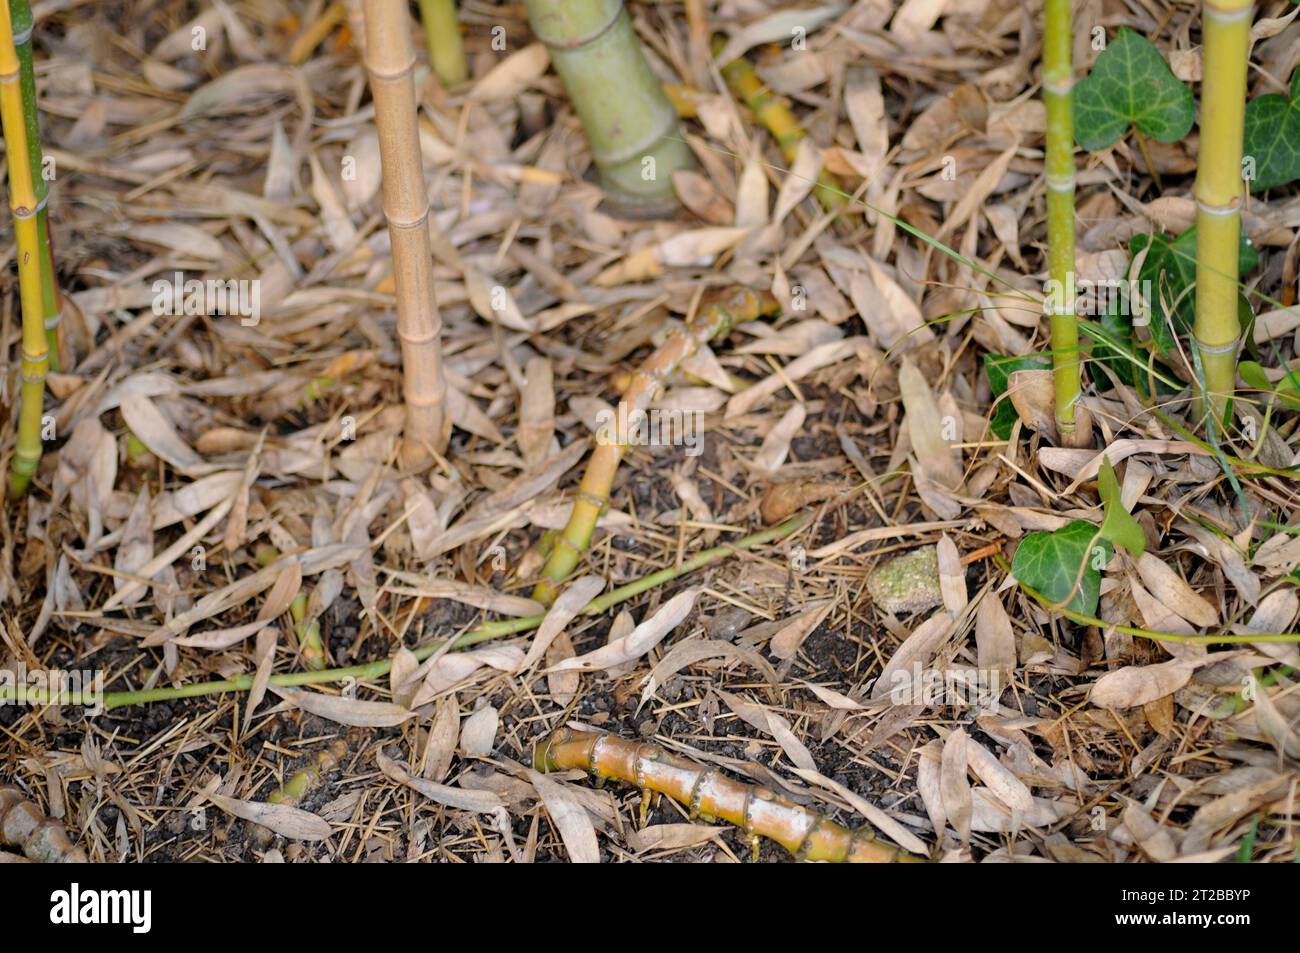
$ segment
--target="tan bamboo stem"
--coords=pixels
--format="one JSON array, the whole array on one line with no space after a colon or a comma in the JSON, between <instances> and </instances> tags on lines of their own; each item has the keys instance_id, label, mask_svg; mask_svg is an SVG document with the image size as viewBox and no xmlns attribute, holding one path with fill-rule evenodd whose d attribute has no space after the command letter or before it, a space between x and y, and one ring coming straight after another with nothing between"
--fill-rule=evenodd
<instances>
[{"instance_id":1,"label":"tan bamboo stem","mask_svg":"<svg viewBox=\"0 0 1300 953\"><path fill-rule=\"evenodd\" d=\"M383 181L383 203L391 240L397 308L397 332L401 345L406 413L402 460L409 466L425 461L430 453L444 453L450 434L450 420L446 412L446 384L442 369L440 346L441 322L434 296L431 244L428 231L429 202L421 164L417 126L417 108L413 78L415 59L410 38L411 22L405 0L365 0L366 66L375 105Z\"/></svg>"},{"instance_id":2,"label":"tan bamboo stem","mask_svg":"<svg viewBox=\"0 0 1300 953\"><path fill-rule=\"evenodd\" d=\"M47 816L16 787L0 786L0 843L22 850L27 859L42 863L86 863L87 859L83 851L71 841L62 822Z\"/></svg>"},{"instance_id":3,"label":"tan bamboo stem","mask_svg":"<svg viewBox=\"0 0 1300 953\"><path fill-rule=\"evenodd\" d=\"M734 325L775 311L779 304L770 293L743 288L719 295L701 307L694 318L660 345L632 376L625 389L617 411L614 432L598 439L577 492L572 512L564 531L554 538L554 544L532 597L544 605L550 605L558 594L560 585L572 572L589 546L597 519L607 503L617 468L627 448L630 433L667 379L683 361L712 339L726 335Z\"/></svg>"},{"instance_id":4,"label":"tan bamboo stem","mask_svg":"<svg viewBox=\"0 0 1300 953\"><path fill-rule=\"evenodd\" d=\"M543 772L580 769L602 779L612 778L639 786L648 800L649 792L661 793L688 807L691 818L720 819L736 825L755 838L761 836L775 840L801 861L864 863L893 863L919 860L866 834L852 831L768 789L730 779L714 767L706 767L674 755L653 744L631 742L605 732L562 728L536 743L533 756L534 769Z\"/></svg>"}]
</instances>

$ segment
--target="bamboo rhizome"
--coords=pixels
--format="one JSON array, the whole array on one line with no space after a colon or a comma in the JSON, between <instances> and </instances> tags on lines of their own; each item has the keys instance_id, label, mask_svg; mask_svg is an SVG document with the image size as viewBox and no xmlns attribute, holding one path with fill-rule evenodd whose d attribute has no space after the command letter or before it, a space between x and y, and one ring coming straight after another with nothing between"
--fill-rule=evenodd
<instances>
[{"instance_id":1,"label":"bamboo rhizome","mask_svg":"<svg viewBox=\"0 0 1300 953\"><path fill-rule=\"evenodd\" d=\"M669 209L677 204L671 174L694 164L693 155L680 135L677 114L646 59L622 0L525 0L532 32L547 46L553 64L580 119L605 190L614 203L649 212Z\"/></svg>"},{"instance_id":2,"label":"bamboo rhizome","mask_svg":"<svg viewBox=\"0 0 1300 953\"><path fill-rule=\"evenodd\" d=\"M469 74L456 8L455 0L419 0L420 14L431 67L445 87L455 86L465 81Z\"/></svg>"},{"instance_id":3,"label":"bamboo rhizome","mask_svg":"<svg viewBox=\"0 0 1300 953\"><path fill-rule=\"evenodd\" d=\"M37 206L23 104L20 61L15 45L8 4L0 2L0 125L3 129L8 167L10 203L14 224L22 322L21 392L17 442L10 474L10 496L17 497L25 492L37 468L42 450L41 438L45 380L49 365L49 347L45 329Z\"/></svg>"},{"instance_id":4,"label":"bamboo rhizome","mask_svg":"<svg viewBox=\"0 0 1300 953\"><path fill-rule=\"evenodd\" d=\"M0 787L0 844L20 849L28 860L41 863L86 863L87 859L83 851L70 840L63 822L46 815L15 786Z\"/></svg>"},{"instance_id":5,"label":"bamboo rhizome","mask_svg":"<svg viewBox=\"0 0 1300 953\"><path fill-rule=\"evenodd\" d=\"M60 369L61 319L62 299L56 283L47 207L48 183L46 179L34 75L32 44L34 21L29 0L9 0L10 17L19 64L19 82L22 93L24 125L36 199L44 322L50 359L50 370L57 373Z\"/></svg>"},{"instance_id":6,"label":"bamboo rhizome","mask_svg":"<svg viewBox=\"0 0 1300 953\"><path fill-rule=\"evenodd\" d=\"M1080 376L1079 337L1076 312L1075 247L1075 186L1072 41L1072 0L1045 0L1042 81L1047 120L1045 168L1048 229L1049 291L1044 304L1049 310L1055 389L1055 424L1062 443L1071 446L1088 445L1092 433L1086 417L1079 422Z\"/></svg>"},{"instance_id":7,"label":"bamboo rhizome","mask_svg":"<svg viewBox=\"0 0 1300 953\"><path fill-rule=\"evenodd\" d=\"M1220 425L1225 419L1235 387L1237 351L1241 334L1238 309L1239 251L1243 181L1241 168L1252 0L1207 0L1203 6L1203 83L1200 126L1200 151L1194 193L1197 204L1197 247L1194 338L1203 377L1203 411Z\"/></svg>"},{"instance_id":8,"label":"bamboo rhizome","mask_svg":"<svg viewBox=\"0 0 1300 953\"><path fill-rule=\"evenodd\" d=\"M397 332L402 354L405 425L402 458L405 465L416 465L445 450L450 436L450 420L446 408L446 383L442 367L440 340L441 322L434 295L428 195L421 164L413 74L415 59L410 38L411 23L405 0L364 0L366 63L375 110L381 157L383 204L391 240L397 311Z\"/></svg>"},{"instance_id":9,"label":"bamboo rhizome","mask_svg":"<svg viewBox=\"0 0 1300 953\"><path fill-rule=\"evenodd\" d=\"M616 414L614 431L599 435L576 495L571 513L564 530L553 539L553 545L532 596L543 605L550 605L558 595L560 585L573 571L589 547L597 520L607 504L616 471L631 439L630 425L639 422L665 381L682 362L711 340L725 336L735 325L774 312L779 304L770 293L744 288L725 293L702 305L696 315L682 328L669 335L632 376L625 389Z\"/></svg>"},{"instance_id":10,"label":"bamboo rhizome","mask_svg":"<svg viewBox=\"0 0 1300 953\"><path fill-rule=\"evenodd\" d=\"M721 819L741 827L751 837L756 856L759 836L772 839L790 851L797 860L813 862L892 863L919 859L876 840L868 833L852 831L764 787L731 780L714 767L707 767L674 755L657 745L628 741L602 731L578 731L563 727L534 744L533 762L535 770L545 772L579 769L603 780L613 778L642 788L642 823L646 820L651 792L663 794L688 807L691 819Z\"/></svg>"}]
</instances>

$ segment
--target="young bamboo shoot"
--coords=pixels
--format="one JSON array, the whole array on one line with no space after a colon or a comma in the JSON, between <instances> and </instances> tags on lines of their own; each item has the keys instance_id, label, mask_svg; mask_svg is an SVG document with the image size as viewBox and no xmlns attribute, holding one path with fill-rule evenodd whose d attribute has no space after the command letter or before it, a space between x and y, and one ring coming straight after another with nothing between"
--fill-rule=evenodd
<instances>
[{"instance_id":1,"label":"young bamboo shoot","mask_svg":"<svg viewBox=\"0 0 1300 953\"><path fill-rule=\"evenodd\" d=\"M10 205L13 216L18 265L22 326L21 391L17 444L11 468L10 495L16 497L24 493L38 465L42 450L41 431L45 380L49 365L49 349L45 326L37 206L24 111L19 61L7 3L0 3L0 123L6 145L9 179Z\"/></svg>"},{"instance_id":2,"label":"young bamboo shoot","mask_svg":"<svg viewBox=\"0 0 1300 953\"><path fill-rule=\"evenodd\" d=\"M768 293L743 288L719 296L701 306L695 317L658 347L633 376L623 392L613 430L599 435L576 496L571 514L564 531L554 538L552 548L532 597L544 605L550 605L558 594L560 585L572 572L589 546L597 519L607 503L616 471L630 439L630 430L638 425L647 407L667 378L679 364L711 340L725 336L737 324L775 311L779 303Z\"/></svg>"},{"instance_id":3,"label":"young bamboo shoot","mask_svg":"<svg viewBox=\"0 0 1300 953\"><path fill-rule=\"evenodd\" d=\"M71 842L63 823L46 815L16 787L0 787L0 843L22 850L27 859L42 863L86 863L87 859L83 851Z\"/></svg>"},{"instance_id":4,"label":"young bamboo shoot","mask_svg":"<svg viewBox=\"0 0 1300 953\"><path fill-rule=\"evenodd\" d=\"M1221 423L1235 387L1237 349L1241 333L1238 311L1240 216L1243 183L1241 170L1248 55L1252 8L1251 0L1206 0L1203 6L1203 76L1200 149L1194 193L1197 201L1197 243L1195 341L1204 377L1205 412Z\"/></svg>"},{"instance_id":5,"label":"young bamboo shoot","mask_svg":"<svg viewBox=\"0 0 1300 953\"><path fill-rule=\"evenodd\" d=\"M554 66L580 118L605 189L616 203L645 208L670 207L676 203L671 173L694 163L690 150L679 134L677 114L645 58L622 0L527 0L526 5L533 33L547 45Z\"/></svg>"},{"instance_id":6,"label":"young bamboo shoot","mask_svg":"<svg viewBox=\"0 0 1300 953\"><path fill-rule=\"evenodd\" d=\"M454 86L468 79L468 68L454 0L419 0L421 19L425 35L431 68L445 86Z\"/></svg>"},{"instance_id":7,"label":"young bamboo shoot","mask_svg":"<svg viewBox=\"0 0 1300 953\"><path fill-rule=\"evenodd\" d=\"M580 769L598 778L614 778L642 788L645 807L651 791L663 794L688 807L691 818L718 819L737 825L757 841L758 836L770 838L789 850L797 860L857 863L893 863L919 860L898 849L878 842L869 834L851 831L819 814L765 788L728 779L714 767L706 767L671 754L656 745L631 742L601 731L577 731L564 727L536 743L533 755L534 770L545 772Z\"/></svg>"},{"instance_id":8,"label":"young bamboo shoot","mask_svg":"<svg viewBox=\"0 0 1300 953\"><path fill-rule=\"evenodd\" d=\"M441 322L434 296L428 196L422 169L417 128L417 106L412 75L415 61L410 39L410 21L405 0L365 0L366 59L380 144L384 207L391 241L397 304L397 332L401 345L406 413L402 460L411 466L445 450L451 429L446 410L446 384L442 369L440 345Z\"/></svg>"},{"instance_id":9,"label":"young bamboo shoot","mask_svg":"<svg viewBox=\"0 0 1300 953\"><path fill-rule=\"evenodd\" d=\"M1076 314L1075 247L1075 187L1072 44L1072 0L1046 0L1042 79L1047 116L1045 173L1047 190L1049 287L1047 304L1050 309L1051 337L1055 384L1055 424L1063 443L1075 446L1080 435L1086 440L1091 434L1077 432L1076 411L1080 395L1079 339Z\"/></svg>"}]
</instances>

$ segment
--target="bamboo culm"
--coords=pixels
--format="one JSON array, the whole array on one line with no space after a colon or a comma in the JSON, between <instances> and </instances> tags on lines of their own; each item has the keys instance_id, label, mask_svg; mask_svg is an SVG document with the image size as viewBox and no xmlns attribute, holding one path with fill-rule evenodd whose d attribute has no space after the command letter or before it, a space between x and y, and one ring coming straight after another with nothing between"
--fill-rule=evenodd
<instances>
[{"instance_id":1,"label":"bamboo culm","mask_svg":"<svg viewBox=\"0 0 1300 953\"><path fill-rule=\"evenodd\" d=\"M1222 423L1235 387L1237 350L1241 333L1238 311L1239 273L1238 263L1243 182L1241 171L1248 58L1252 8L1251 0L1206 0L1203 6L1203 84L1200 121L1200 149L1194 192L1197 203L1197 247L1194 336L1204 380L1204 411Z\"/></svg>"},{"instance_id":2,"label":"bamboo culm","mask_svg":"<svg viewBox=\"0 0 1300 953\"><path fill-rule=\"evenodd\" d=\"M1072 43L1072 0L1045 0L1042 84L1047 116L1045 171L1046 175L1048 226L1049 290L1046 301L1050 311L1051 337L1055 385L1055 423L1063 442L1071 444L1076 434L1076 410L1080 395L1079 341L1075 302L1075 187Z\"/></svg>"},{"instance_id":3,"label":"bamboo culm","mask_svg":"<svg viewBox=\"0 0 1300 953\"><path fill-rule=\"evenodd\" d=\"M43 315L51 372L60 371L61 317L62 301L56 282L47 206L48 183L45 177L39 114L35 85L32 46L34 20L29 0L8 0L20 75L19 81L22 94L24 123L36 201L42 293Z\"/></svg>"},{"instance_id":4,"label":"bamboo culm","mask_svg":"<svg viewBox=\"0 0 1300 953\"><path fill-rule=\"evenodd\" d=\"M666 380L682 362L711 340L725 336L734 325L775 311L779 304L771 294L743 288L721 294L702 304L697 314L681 329L671 334L639 368L625 388L612 432L602 429L577 492L572 511L563 531L553 539L553 545L533 594L534 599L545 606L553 603L563 582L573 571L588 549L598 518L607 504L616 471L630 439L629 431L637 425Z\"/></svg>"},{"instance_id":5,"label":"bamboo culm","mask_svg":"<svg viewBox=\"0 0 1300 953\"><path fill-rule=\"evenodd\" d=\"M652 210L667 209L677 204L671 173L694 164L690 149L680 135L676 112L648 64L622 0L525 0L532 32L547 45L551 60L582 123L605 190L615 203Z\"/></svg>"},{"instance_id":6,"label":"bamboo culm","mask_svg":"<svg viewBox=\"0 0 1300 953\"><path fill-rule=\"evenodd\" d=\"M919 860L862 832L854 832L766 788L732 780L713 767L707 767L672 754L657 745L628 741L602 731L577 731L566 727L556 731L534 744L533 765L536 771L549 772L579 769L599 779L611 778L636 785L643 790L642 810L644 823L651 791L668 796L688 808L690 819L720 819L739 826L752 837L756 855L759 837L766 837L784 846L797 860L856 863L889 863Z\"/></svg>"},{"instance_id":7,"label":"bamboo culm","mask_svg":"<svg viewBox=\"0 0 1300 953\"><path fill-rule=\"evenodd\" d=\"M21 392L17 442L11 467L9 492L12 497L22 496L38 466L42 450L41 436L44 393L50 351L45 327L37 205L23 102L20 61L15 45L8 4L0 2L0 121L6 146L10 203L14 224L22 321Z\"/></svg>"},{"instance_id":8,"label":"bamboo culm","mask_svg":"<svg viewBox=\"0 0 1300 953\"><path fill-rule=\"evenodd\" d=\"M3 785L0 789L0 843L19 849L30 860L41 863L86 863L87 859L83 851L71 841L63 823L47 816L17 788Z\"/></svg>"},{"instance_id":9,"label":"bamboo culm","mask_svg":"<svg viewBox=\"0 0 1300 953\"><path fill-rule=\"evenodd\" d=\"M468 68L454 0L419 0L420 13L428 51L430 66L443 84L449 87L465 82L468 77Z\"/></svg>"},{"instance_id":10,"label":"bamboo culm","mask_svg":"<svg viewBox=\"0 0 1300 953\"><path fill-rule=\"evenodd\" d=\"M441 322L434 296L428 196L423 174L417 128L417 106L413 78L415 59L410 40L410 18L405 0L365 0L366 63L375 110L381 156L383 203L391 241L397 309L397 332L402 352L405 428L402 455L406 465L417 465L445 451L450 434L440 342Z\"/></svg>"}]
</instances>

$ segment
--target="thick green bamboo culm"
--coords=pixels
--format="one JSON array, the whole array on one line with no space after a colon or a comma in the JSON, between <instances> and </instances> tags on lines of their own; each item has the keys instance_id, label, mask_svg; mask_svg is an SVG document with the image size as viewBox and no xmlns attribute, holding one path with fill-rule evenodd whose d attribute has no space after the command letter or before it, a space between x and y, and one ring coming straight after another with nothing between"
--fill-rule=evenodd
<instances>
[{"instance_id":1,"label":"thick green bamboo culm","mask_svg":"<svg viewBox=\"0 0 1300 953\"><path fill-rule=\"evenodd\" d=\"M451 87L464 82L468 77L468 68L454 0L419 0L419 7L431 68L445 86Z\"/></svg>"},{"instance_id":2,"label":"thick green bamboo culm","mask_svg":"<svg viewBox=\"0 0 1300 953\"><path fill-rule=\"evenodd\" d=\"M667 208L676 204L671 173L694 164L690 149L680 135L677 114L646 60L622 0L525 0L533 33L548 46L551 60L582 123L605 190L615 203L651 209Z\"/></svg>"},{"instance_id":3,"label":"thick green bamboo culm","mask_svg":"<svg viewBox=\"0 0 1300 953\"><path fill-rule=\"evenodd\" d=\"M47 210L48 183L45 178L39 115L35 85L32 49L33 17L29 0L9 0L10 17L19 64L19 80L23 102L23 116L37 205L37 228L40 240L39 250L43 305L43 317L49 353L50 371L60 371L60 333L61 301L56 283Z\"/></svg>"},{"instance_id":4,"label":"thick green bamboo culm","mask_svg":"<svg viewBox=\"0 0 1300 953\"><path fill-rule=\"evenodd\" d=\"M7 2L0 5L0 126L3 130L8 167L10 206L13 215L22 323L21 392L17 441L11 468L9 492L12 497L22 496L37 468L42 451L41 432L45 380L49 365L49 348L45 330L36 196L25 122L20 74L21 70Z\"/></svg>"},{"instance_id":5,"label":"thick green bamboo culm","mask_svg":"<svg viewBox=\"0 0 1300 953\"><path fill-rule=\"evenodd\" d=\"M1047 304L1050 309L1051 337L1055 385L1055 413L1057 429L1064 443L1071 443L1076 430L1076 410L1080 395L1079 337L1075 309L1075 187L1072 43L1072 21L1071 0L1045 0L1042 81L1047 118L1045 167L1047 192L1049 283Z\"/></svg>"},{"instance_id":6,"label":"thick green bamboo culm","mask_svg":"<svg viewBox=\"0 0 1300 953\"><path fill-rule=\"evenodd\" d=\"M1239 283L1238 263L1243 183L1241 166L1252 0L1208 0L1203 5L1203 82L1200 123L1200 151L1194 192L1197 202L1197 254L1194 335L1204 379L1206 412L1222 423L1235 387L1237 350L1241 333L1238 313Z\"/></svg>"}]
</instances>

